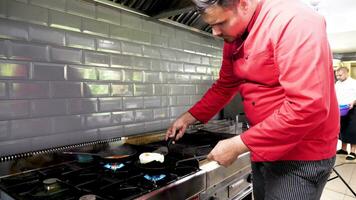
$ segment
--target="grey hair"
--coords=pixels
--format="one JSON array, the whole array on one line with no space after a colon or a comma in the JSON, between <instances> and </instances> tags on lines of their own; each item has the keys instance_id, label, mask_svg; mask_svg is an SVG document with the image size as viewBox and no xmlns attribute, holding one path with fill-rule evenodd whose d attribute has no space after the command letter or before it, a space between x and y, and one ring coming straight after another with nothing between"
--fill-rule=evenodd
<instances>
[{"instance_id":1,"label":"grey hair","mask_svg":"<svg viewBox=\"0 0 356 200\"><path fill-rule=\"evenodd\" d=\"M191 1L195 4L198 11L203 12L209 7L216 4L220 6L227 7L232 5L239 0L193 0Z\"/></svg>"}]
</instances>

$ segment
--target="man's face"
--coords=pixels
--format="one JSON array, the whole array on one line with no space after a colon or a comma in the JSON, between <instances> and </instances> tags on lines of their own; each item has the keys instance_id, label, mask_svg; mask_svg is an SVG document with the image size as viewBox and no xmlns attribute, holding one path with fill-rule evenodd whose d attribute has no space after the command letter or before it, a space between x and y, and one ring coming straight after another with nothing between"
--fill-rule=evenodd
<instances>
[{"instance_id":1,"label":"man's face","mask_svg":"<svg viewBox=\"0 0 356 200\"><path fill-rule=\"evenodd\" d=\"M348 76L347 72L346 72L342 70L338 71L336 71L336 76L337 80L341 81L345 81L346 80Z\"/></svg>"},{"instance_id":2,"label":"man's face","mask_svg":"<svg viewBox=\"0 0 356 200\"><path fill-rule=\"evenodd\" d=\"M212 27L212 31L214 36L223 37L224 41L230 43L234 41L242 35L245 31L247 27L250 17L248 20L245 15L239 14L243 12L239 8L239 3L235 3L238 5L233 5L229 7L222 7L218 5L214 5L207 8L204 12L202 16L204 21Z\"/></svg>"}]
</instances>

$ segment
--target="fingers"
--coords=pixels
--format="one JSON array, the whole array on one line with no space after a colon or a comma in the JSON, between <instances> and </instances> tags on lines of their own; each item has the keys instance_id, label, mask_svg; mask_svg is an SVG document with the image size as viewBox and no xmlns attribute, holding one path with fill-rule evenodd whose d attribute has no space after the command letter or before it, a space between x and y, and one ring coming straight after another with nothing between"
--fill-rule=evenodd
<instances>
[{"instance_id":1,"label":"fingers","mask_svg":"<svg viewBox=\"0 0 356 200\"><path fill-rule=\"evenodd\" d=\"M183 125L176 135L176 138L174 139L178 140L183 137L184 134L186 130L187 126L185 125Z\"/></svg>"},{"instance_id":2,"label":"fingers","mask_svg":"<svg viewBox=\"0 0 356 200\"><path fill-rule=\"evenodd\" d=\"M169 135L170 135L170 131L169 128L168 128L165 135L165 140L167 140Z\"/></svg>"},{"instance_id":3,"label":"fingers","mask_svg":"<svg viewBox=\"0 0 356 200\"><path fill-rule=\"evenodd\" d=\"M168 140L168 138L174 138L174 140L178 140L178 139L182 138L187 128L187 125L176 122L175 122L167 129L165 137L165 140Z\"/></svg>"},{"instance_id":4,"label":"fingers","mask_svg":"<svg viewBox=\"0 0 356 200\"><path fill-rule=\"evenodd\" d=\"M172 130L170 137L172 138L175 138L176 136L177 127L175 126L174 127L173 125Z\"/></svg>"},{"instance_id":5,"label":"fingers","mask_svg":"<svg viewBox=\"0 0 356 200\"><path fill-rule=\"evenodd\" d=\"M173 124L172 123L171 127L168 128L166 132L165 138L166 142L169 138L174 138L174 140L177 140L177 135L179 134L176 134L177 130L177 127Z\"/></svg>"},{"instance_id":6,"label":"fingers","mask_svg":"<svg viewBox=\"0 0 356 200\"><path fill-rule=\"evenodd\" d=\"M207 156L207 159L210 160L214 160L214 158L212 154L210 152Z\"/></svg>"},{"instance_id":7,"label":"fingers","mask_svg":"<svg viewBox=\"0 0 356 200\"><path fill-rule=\"evenodd\" d=\"M238 155L238 152L234 150L237 148L234 142L230 139L226 139L226 140L219 141L216 146L212 149L207 158L211 160L213 160L217 162L218 164L226 167L232 164L236 159Z\"/></svg>"},{"instance_id":8,"label":"fingers","mask_svg":"<svg viewBox=\"0 0 356 200\"><path fill-rule=\"evenodd\" d=\"M213 161L217 163L219 165L223 165L216 159L215 159L213 154L211 153L210 152L207 156L207 160L209 161Z\"/></svg>"},{"instance_id":9,"label":"fingers","mask_svg":"<svg viewBox=\"0 0 356 200\"><path fill-rule=\"evenodd\" d=\"M170 138L175 138L176 136L177 127L176 126L174 122L167 130L166 132L165 139L166 140L168 140Z\"/></svg>"},{"instance_id":10,"label":"fingers","mask_svg":"<svg viewBox=\"0 0 356 200\"><path fill-rule=\"evenodd\" d=\"M166 132L165 139L166 140L168 140L169 137L171 137L172 131L171 132L171 127L169 127Z\"/></svg>"},{"instance_id":11,"label":"fingers","mask_svg":"<svg viewBox=\"0 0 356 200\"><path fill-rule=\"evenodd\" d=\"M165 139L168 140L168 138L175 138L175 140L182 138L188 126L192 123L196 121L197 120L193 117L187 112L186 113L182 115L177 119L173 122L166 132L166 134Z\"/></svg>"}]
</instances>

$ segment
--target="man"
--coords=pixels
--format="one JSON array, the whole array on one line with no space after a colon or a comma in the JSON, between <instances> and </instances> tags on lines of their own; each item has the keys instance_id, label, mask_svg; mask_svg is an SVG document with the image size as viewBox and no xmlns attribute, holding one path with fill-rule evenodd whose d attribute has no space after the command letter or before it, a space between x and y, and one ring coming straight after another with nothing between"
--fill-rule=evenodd
<instances>
[{"instance_id":1,"label":"man","mask_svg":"<svg viewBox=\"0 0 356 200\"><path fill-rule=\"evenodd\" d=\"M335 84L337 99L340 105L348 105L350 110L348 112L346 116L342 116L341 119L340 140L342 141L342 149L338 150L336 154L341 154L347 155L346 158L348 160L356 160L356 112L354 108L354 104L356 103L356 81L349 76L349 72L348 68L344 67L340 67L335 72L337 80ZM347 150L347 146L348 142L351 146L351 150L349 156Z\"/></svg>"},{"instance_id":2,"label":"man","mask_svg":"<svg viewBox=\"0 0 356 200\"><path fill-rule=\"evenodd\" d=\"M223 60L219 78L201 99L187 112L183 114L171 124L166 133L166 139L174 137L178 139L182 137L188 125L198 120L205 123L219 111L239 91L243 100L244 110L249 121L251 128L239 136L220 141L207 157L227 167L242 153L250 151L253 171L254 196L256 200L268 199L296 200L319 199L335 161L336 146L339 129L339 114L334 85L334 78L332 66L332 56L327 39L325 20L306 6L297 0L194 0L203 17L204 21L211 25L213 34L224 39Z\"/></svg>"}]
</instances>

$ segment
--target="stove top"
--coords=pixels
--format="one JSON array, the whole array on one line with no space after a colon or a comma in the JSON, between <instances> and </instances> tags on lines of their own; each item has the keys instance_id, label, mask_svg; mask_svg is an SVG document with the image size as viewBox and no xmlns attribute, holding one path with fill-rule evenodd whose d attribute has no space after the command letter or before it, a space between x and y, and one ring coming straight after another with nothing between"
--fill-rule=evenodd
<instances>
[{"instance_id":1,"label":"stove top","mask_svg":"<svg viewBox=\"0 0 356 200\"><path fill-rule=\"evenodd\" d=\"M71 161L52 166L4 177L0 181L0 188L13 199L20 200L77 200L86 195L95 195L95 200L107 200L132 199L154 190L186 176L199 170L199 165L198 161L181 164L177 166L173 164L181 158L176 156L172 157L169 155L165 156L167 167L163 170L159 170L147 172L143 170L138 166L136 157L126 161L120 162L116 162L92 159L84 159L77 155L64 155ZM136 147L139 152L149 151L150 148Z\"/></svg>"},{"instance_id":2,"label":"stove top","mask_svg":"<svg viewBox=\"0 0 356 200\"><path fill-rule=\"evenodd\" d=\"M146 174L141 172L135 168L129 163L123 163L127 165L119 169L109 169L101 165L85 165L75 162L73 162L21 174L15 176L11 176L1 179L0 186L4 191L14 199L23 200L77 200L86 195L95 195L95 200L133 199L178 179L185 175L198 170L193 168L184 172L179 172L171 171L158 174ZM113 166L118 164L109 164Z\"/></svg>"},{"instance_id":3,"label":"stove top","mask_svg":"<svg viewBox=\"0 0 356 200\"><path fill-rule=\"evenodd\" d=\"M143 152L151 152L165 145L165 141L153 143L145 145L129 145L138 152L129 159L115 161L111 160L99 159L90 155L70 155L59 152L34 156L28 158L16 159L10 162L0 163L1 174L0 183L1 200L93 200L105 200L134 199L195 173L199 170L199 160L193 160L177 164L177 161L195 156L206 155L214 147L218 140L233 136L229 134L217 136L220 138L206 139L206 132L197 134L188 134L175 144L169 148L169 153L165 156L164 169L149 170L149 171L142 169L138 163L138 155ZM105 151L111 151L123 144L119 142L112 142L83 147L73 150L75 151L95 153Z\"/></svg>"}]
</instances>

